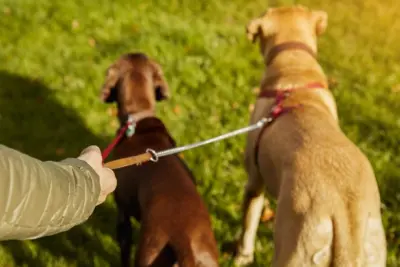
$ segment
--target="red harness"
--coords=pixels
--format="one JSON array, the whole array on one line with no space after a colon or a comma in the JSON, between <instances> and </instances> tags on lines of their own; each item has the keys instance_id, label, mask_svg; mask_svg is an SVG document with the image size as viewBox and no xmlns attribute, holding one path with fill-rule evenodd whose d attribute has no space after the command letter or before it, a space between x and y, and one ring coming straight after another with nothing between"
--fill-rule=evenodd
<instances>
[{"instance_id":1,"label":"red harness","mask_svg":"<svg viewBox=\"0 0 400 267\"><path fill-rule=\"evenodd\" d=\"M258 154L260 143L261 138L264 132L268 127L270 125L280 116L292 110L301 106L300 104L294 106L290 106L284 107L283 105L284 101L290 94L293 90L306 89L316 89L325 88L324 84L317 82L311 83L301 87L284 89L274 88L269 88L260 92L258 98L275 98L275 103L270 112L269 117L269 122L264 125L261 129L259 134L256 140L255 147L255 162L256 166L259 166L258 159Z\"/></svg>"}]
</instances>

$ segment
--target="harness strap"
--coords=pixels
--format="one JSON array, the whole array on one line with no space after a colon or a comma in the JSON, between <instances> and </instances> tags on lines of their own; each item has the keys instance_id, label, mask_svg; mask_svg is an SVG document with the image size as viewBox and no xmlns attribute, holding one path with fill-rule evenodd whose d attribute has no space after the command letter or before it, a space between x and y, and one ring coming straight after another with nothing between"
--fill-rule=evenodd
<instances>
[{"instance_id":1,"label":"harness strap","mask_svg":"<svg viewBox=\"0 0 400 267\"><path fill-rule=\"evenodd\" d=\"M120 128L117 135L109 145L103 150L102 155L103 162L109 156L112 151L120 141L125 134L129 137L133 135L135 128L135 123L132 117L128 117L124 126Z\"/></svg>"},{"instance_id":2,"label":"harness strap","mask_svg":"<svg viewBox=\"0 0 400 267\"><path fill-rule=\"evenodd\" d=\"M284 100L288 97L293 90L297 90L301 88L306 89L314 89L325 88L324 84L317 82L311 83L301 87L296 88L282 89L275 89L269 88L260 92L258 98L275 98L275 103L270 112L269 118L271 118L270 123L264 125L261 129L256 140L254 154L255 163L258 168L259 166L258 157L261 138L265 131L276 119L282 115L291 111L301 106L300 104L293 106L284 107L283 104Z\"/></svg>"}]
</instances>

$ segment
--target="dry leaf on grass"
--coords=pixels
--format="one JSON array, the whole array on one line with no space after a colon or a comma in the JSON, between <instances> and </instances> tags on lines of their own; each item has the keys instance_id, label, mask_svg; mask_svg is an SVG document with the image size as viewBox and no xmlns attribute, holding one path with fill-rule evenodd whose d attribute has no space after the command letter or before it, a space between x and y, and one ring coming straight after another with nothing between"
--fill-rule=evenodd
<instances>
[{"instance_id":1,"label":"dry leaf on grass","mask_svg":"<svg viewBox=\"0 0 400 267\"><path fill-rule=\"evenodd\" d=\"M73 20L71 24L71 25L73 29L77 29L79 26L79 22L77 20Z\"/></svg>"},{"instance_id":2,"label":"dry leaf on grass","mask_svg":"<svg viewBox=\"0 0 400 267\"><path fill-rule=\"evenodd\" d=\"M116 116L118 111L116 107L109 107L107 110L107 114L110 116Z\"/></svg>"},{"instance_id":3,"label":"dry leaf on grass","mask_svg":"<svg viewBox=\"0 0 400 267\"><path fill-rule=\"evenodd\" d=\"M338 81L333 77L329 77L328 80L329 87L333 88L337 86L338 85Z\"/></svg>"},{"instance_id":4,"label":"dry leaf on grass","mask_svg":"<svg viewBox=\"0 0 400 267\"><path fill-rule=\"evenodd\" d=\"M180 106L177 105L173 108L173 112L178 115L179 114L181 113L181 109Z\"/></svg>"},{"instance_id":5,"label":"dry leaf on grass","mask_svg":"<svg viewBox=\"0 0 400 267\"><path fill-rule=\"evenodd\" d=\"M118 121L115 119L111 121L110 124L111 127L116 128L118 127Z\"/></svg>"},{"instance_id":6,"label":"dry leaf on grass","mask_svg":"<svg viewBox=\"0 0 400 267\"><path fill-rule=\"evenodd\" d=\"M88 42L91 47L95 47L96 43L95 39L93 38L89 38Z\"/></svg>"},{"instance_id":7,"label":"dry leaf on grass","mask_svg":"<svg viewBox=\"0 0 400 267\"><path fill-rule=\"evenodd\" d=\"M270 220L274 217L274 212L271 208L267 207L268 208L265 208L262 214L261 218L261 222L266 222Z\"/></svg>"},{"instance_id":8,"label":"dry leaf on grass","mask_svg":"<svg viewBox=\"0 0 400 267\"><path fill-rule=\"evenodd\" d=\"M214 123L219 122L220 121L220 117L217 115L213 115L210 117L210 121Z\"/></svg>"},{"instance_id":9,"label":"dry leaf on grass","mask_svg":"<svg viewBox=\"0 0 400 267\"><path fill-rule=\"evenodd\" d=\"M132 24L132 30L134 33L138 33L140 31L139 26L134 24L133 26Z\"/></svg>"},{"instance_id":10,"label":"dry leaf on grass","mask_svg":"<svg viewBox=\"0 0 400 267\"><path fill-rule=\"evenodd\" d=\"M3 13L6 15L10 15L11 13L11 9L8 7L4 7L3 9Z\"/></svg>"},{"instance_id":11,"label":"dry leaf on grass","mask_svg":"<svg viewBox=\"0 0 400 267\"><path fill-rule=\"evenodd\" d=\"M392 86L391 90L393 94L394 93L399 93L400 91L400 84L399 84Z\"/></svg>"},{"instance_id":12,"label":"dry leaf on grass","mask_svg":"<svg viewBox=\"0 0 400 267\"><path fill-rule=\"evenodd\" d=\"M256 88L253 88L252 92L255 94L259 94L260 92L260 88L258 87L254 87Z\"/></svg>"},{"instance_id":13,"label":"dry leaf on grass","mask_svg":"<svg viewBox=\"0 0 400 267\"><path fill-rule=\"evenodd\" d=\"M248 110L249 108L249 110L251 113L254 109L254 104L250 104Z\"/></svg>"}]
</instances>

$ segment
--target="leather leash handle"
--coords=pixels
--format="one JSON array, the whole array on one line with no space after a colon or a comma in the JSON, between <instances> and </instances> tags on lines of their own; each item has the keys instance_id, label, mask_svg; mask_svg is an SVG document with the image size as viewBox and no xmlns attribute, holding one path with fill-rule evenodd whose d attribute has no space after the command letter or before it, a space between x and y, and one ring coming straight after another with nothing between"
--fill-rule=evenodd
<instances>
[{"instance_id":1,"label":"leather leash handle","mask_svg":"<svg viewBox=\"0 0 400 267\"><path fill-rule=\"evenodd\" d=\"M117 169L133 165L139 165L146 162L150 161L152 157L152 154L148 152L134 156L129 157L116 160L105 163L104 166L105 167L112 169Z\"/></svg>"}]
</instances>

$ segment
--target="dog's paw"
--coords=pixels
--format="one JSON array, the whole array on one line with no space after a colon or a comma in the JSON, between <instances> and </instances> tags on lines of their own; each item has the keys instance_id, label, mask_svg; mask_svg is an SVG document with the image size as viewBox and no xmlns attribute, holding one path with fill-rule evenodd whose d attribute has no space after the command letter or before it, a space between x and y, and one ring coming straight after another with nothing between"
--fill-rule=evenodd
<instances>
[{"instance_id":1,"label":"dog's paw","mask_svg":"<svg viewBox=\"0 0 400 267\"><path fill-rule=\"evenodd\" d=\"M234 261L235 265L238 266L245 266L250 264L253 263L254 259L254 258L253 254L239 254L235 256Z\"/></svg>"}]
</instances>

